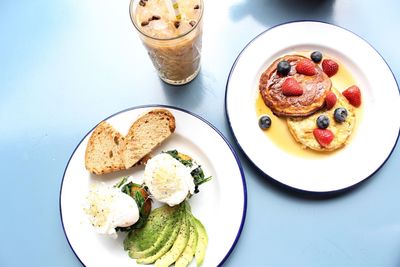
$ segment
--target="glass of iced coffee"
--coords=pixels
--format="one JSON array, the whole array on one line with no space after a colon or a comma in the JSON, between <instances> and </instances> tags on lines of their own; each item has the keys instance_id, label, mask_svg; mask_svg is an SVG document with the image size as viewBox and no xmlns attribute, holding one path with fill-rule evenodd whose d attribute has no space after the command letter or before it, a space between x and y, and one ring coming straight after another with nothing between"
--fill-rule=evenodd
<instances>
[{"instance_id":1,"label":"glass of iced coffee","mask_svg":"<svg viewBox=\"0 0 400 267\"><path fill-rule=\"evenodd\" d=\"M197 75L200 69L202 33L203 0L131 0L130 7L130 16L133 23L138 32L141 39L161 79L170 84L179 85L187 83L194 79Z\"/></svg>"}]
</instances>

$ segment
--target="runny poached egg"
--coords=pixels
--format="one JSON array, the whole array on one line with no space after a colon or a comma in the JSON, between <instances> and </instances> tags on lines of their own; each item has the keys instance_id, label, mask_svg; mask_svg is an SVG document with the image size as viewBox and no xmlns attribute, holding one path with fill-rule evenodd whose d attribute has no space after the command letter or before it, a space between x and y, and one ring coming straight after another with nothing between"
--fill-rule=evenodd
<instances>
[{"instance_id":1,"label":"runny poached egg","mask_svg":"<svg viewBox=\"0 0 400 267\"><path fill-rule=\"evenodd\" d=\"M189 193L193 194L195 189L193 178L191 175L191 168L187 167L167 153L161 153L148 161L145 168L144 175L144 181L154 199L172 206L176 205L184 201L188 194Z\"/></svg>"},{"instance_id":2,"label":"runny poached egg","mask_svg":"<svg viewBox=\"0 0 400 267\"><path fill-rule=\"evenodd\" d=\"M134 199L130 196L122 192L117 188L108 186L104 183L98 183L91 186L87 199L87 206L84 210L88 216L91 223L98 233L109 235L114 238L117 238L116 227L127 227L132 225L138 221L139 217L139 209Z\"/></svg>"}]
</instances>

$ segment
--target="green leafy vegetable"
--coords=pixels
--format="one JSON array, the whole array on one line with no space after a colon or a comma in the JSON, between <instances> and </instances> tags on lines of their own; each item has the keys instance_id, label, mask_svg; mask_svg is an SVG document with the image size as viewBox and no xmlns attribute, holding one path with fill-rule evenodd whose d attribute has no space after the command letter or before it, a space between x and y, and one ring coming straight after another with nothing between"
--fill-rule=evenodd
<instances>
[{"instance_id":1,"label":"green leafy vegetable","mask_svg":"<svg viewBox=\"0 0 400 267\"><path fill-rule=\"evenodd\" d=\"M131 194L130 194L132 186L135 185L134 183L130 182L126 184L121 188L121 190L122 192L131 196Z\"/></svg>"},{"instance_id":2,"label":"green leafy vegetable","mask_svg":"<svg viewBox=\"0 0 400 267\"><path fill-rule=\"evenodd\" d=\"M119 188L124 184L125 184L128 178L128 176L126 176L122 178L121 181L114 185L115 188Z\"/></svg>"},{"instance_id":3,"label":"green leafy vegetable","mask_svg":"<svg viewBox=\"0 0 400 267\"><path fill-rule=\"evenodd\" d=\"M191 159L182 159L177 150L169 150L171 151L167 151L163 152L166 153L170 155L174 158L181 162L184 165L188 167L192 167L193 165L193 160Z\"/></svg>"},{"instance_id":4,"label":"green leafy vegetable","mask_svg":"<svg viewBox=\"0 0 400 267\"><path fill-rule=\"evenodd\" d=\"M139 219L132 227L135 229L142 228L146 222L149 215L150 214L146 214L144 207L145 201L146 201L142 195L139 191L135 191L135 194L133 198L134 198L139 208Z\"/></svg>"},{"instance_id":5,"label":"green leafy vegetable","mask_svg":"<svg viewBox=\"0 0 400 267\"><path fill-rule=\"evenodd\" d=\"M192 170L191 174L194 179L194 182L195 186L198 186L212 179L212 176L210 176L206 178L202 169L201 166L198 166L198 167L193 170Z\"/></svg>"}]
</instances>

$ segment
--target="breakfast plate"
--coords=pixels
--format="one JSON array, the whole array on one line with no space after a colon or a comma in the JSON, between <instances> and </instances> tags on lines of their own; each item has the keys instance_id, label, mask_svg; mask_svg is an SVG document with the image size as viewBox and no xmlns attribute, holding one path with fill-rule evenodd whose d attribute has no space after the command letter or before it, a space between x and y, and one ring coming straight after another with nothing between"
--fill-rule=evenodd
<instances>
[{"instance_id":1,"label":"breakfast plate","mask_svg":"<svg viewBox=\"0 0 400 267\"><path fill-rule=\"evenodd\" d=\"M254 38L243 50L236 59L227 81L225 100L226 114L235 139L250 161L264 174L280 183L299 190L311 192L329 192L342 190L357 184L374 174L385 162L393 151L399 135L400 119L400 101L398 85L389 67L379 53L364 40L348 30L326 23L311 21L285 23L269 29ZM292 153L283 139L288 131L287 127L273 137L284 144L280 147L267 132L272 129L261 130L258 123L260 114L257 114L257 101L259 97L259 80L264 70L278 58L288 54L295 54L299 51L308 55L312 51L321 51L338 60L346 68L362 91L362 104L357 119L357 126L346 146L333 153L315 153L311 156Z\"/></svg>"},{"instance_id":2,"label":"breakfast plate","mask_svg":"<svg viewBox=\"0 0 400 267\"><path fill-rule=\"evenodd\" d=\"M211 175L212 179L200 187L200 192L189 199L193 214L204 224L208 234L208 246L203 266L216 266L223 263L232 251L241 233L245 219L247 202L247 194L244 174L239 159L226 139L217 129L204 119L185 110L169 106L150 105L136 107L122 111L105 119L110 124L122 133L126 133L134 120L143 113L155 108L163 108L168 110L174 115L176 123L176 131L151 154L172 149L176 149L194 158L202 167L205 173ZM83 208L90 186L94 183L103 182L109 185L114 185L120 181L122 176L142 177L144 167L135 167L124 171L98 176L89 173L85 168L85 151L92 129L82 140L75 149L65 169L60 192L60 211L63 228L68 241L72 249L83 265L88 266L141 266L128 256L123 247L124 233L119 233L117 239L95 233L89 222Z\"/></svg>"}]
</instances>

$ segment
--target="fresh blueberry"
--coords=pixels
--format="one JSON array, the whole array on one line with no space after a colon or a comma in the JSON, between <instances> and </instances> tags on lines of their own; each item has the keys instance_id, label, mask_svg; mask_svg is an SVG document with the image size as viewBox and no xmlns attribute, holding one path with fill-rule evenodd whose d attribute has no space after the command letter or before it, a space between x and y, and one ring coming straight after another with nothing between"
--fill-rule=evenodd
<instances>
[{"instance_id":1,"label":"fresh blueberry","mask_svg":"<svg viewBox=\"0 0 400 267\"><path fill-rule=\"evenodd\" d=\"M321 52L317 51L315 51L311 53L311 58L313 61L313 62L317 63L321 62L322 58L323 57Z\"/></svg>"},{"instance_id":2,"label":"fresh blueberry","mask_svg":"<svg viewBox=\"0 0 400 267\"><path fill-rule=\"evenodd\" d=\"M263 130L270 128L272 122L270 117L266 115L264 115L259 118L259 122L258 123L260 128Z\"/></svg>"},{"instance_id":3,"label":"fresh blueberry","mask_svg":"<svg viewBox=\"0 0 400 267\"><path fill-rule=\"evenodd\" d=\"M290 63L287 61L283 60L279 62L277 68L277 73L284 76L288 75L291 69Z\"/></svg>"},{"instance_id":4,"label":"fresh blueberry","mask_svg":"<svg viewBox=\"0 0 400 267\"><path fill-rule=\"evenodd\" d=\"M334 117L335 121L341 123L345 121L348 115L348 113L346 109L342 107L335 109L334 113Z\"/></svg>"},{"instance_id":5,"label":"fresh blueberry","mask_svg":"<svg viewBox=\"0 0 400 267\"><path fill-rule=\"evenodd\" d=\"M316 123L317 123L318 128L322 129L326 129L329 126L330 122L328 117L324 115L320 115L317 119Z\"/></svg>"}]
</instances>

